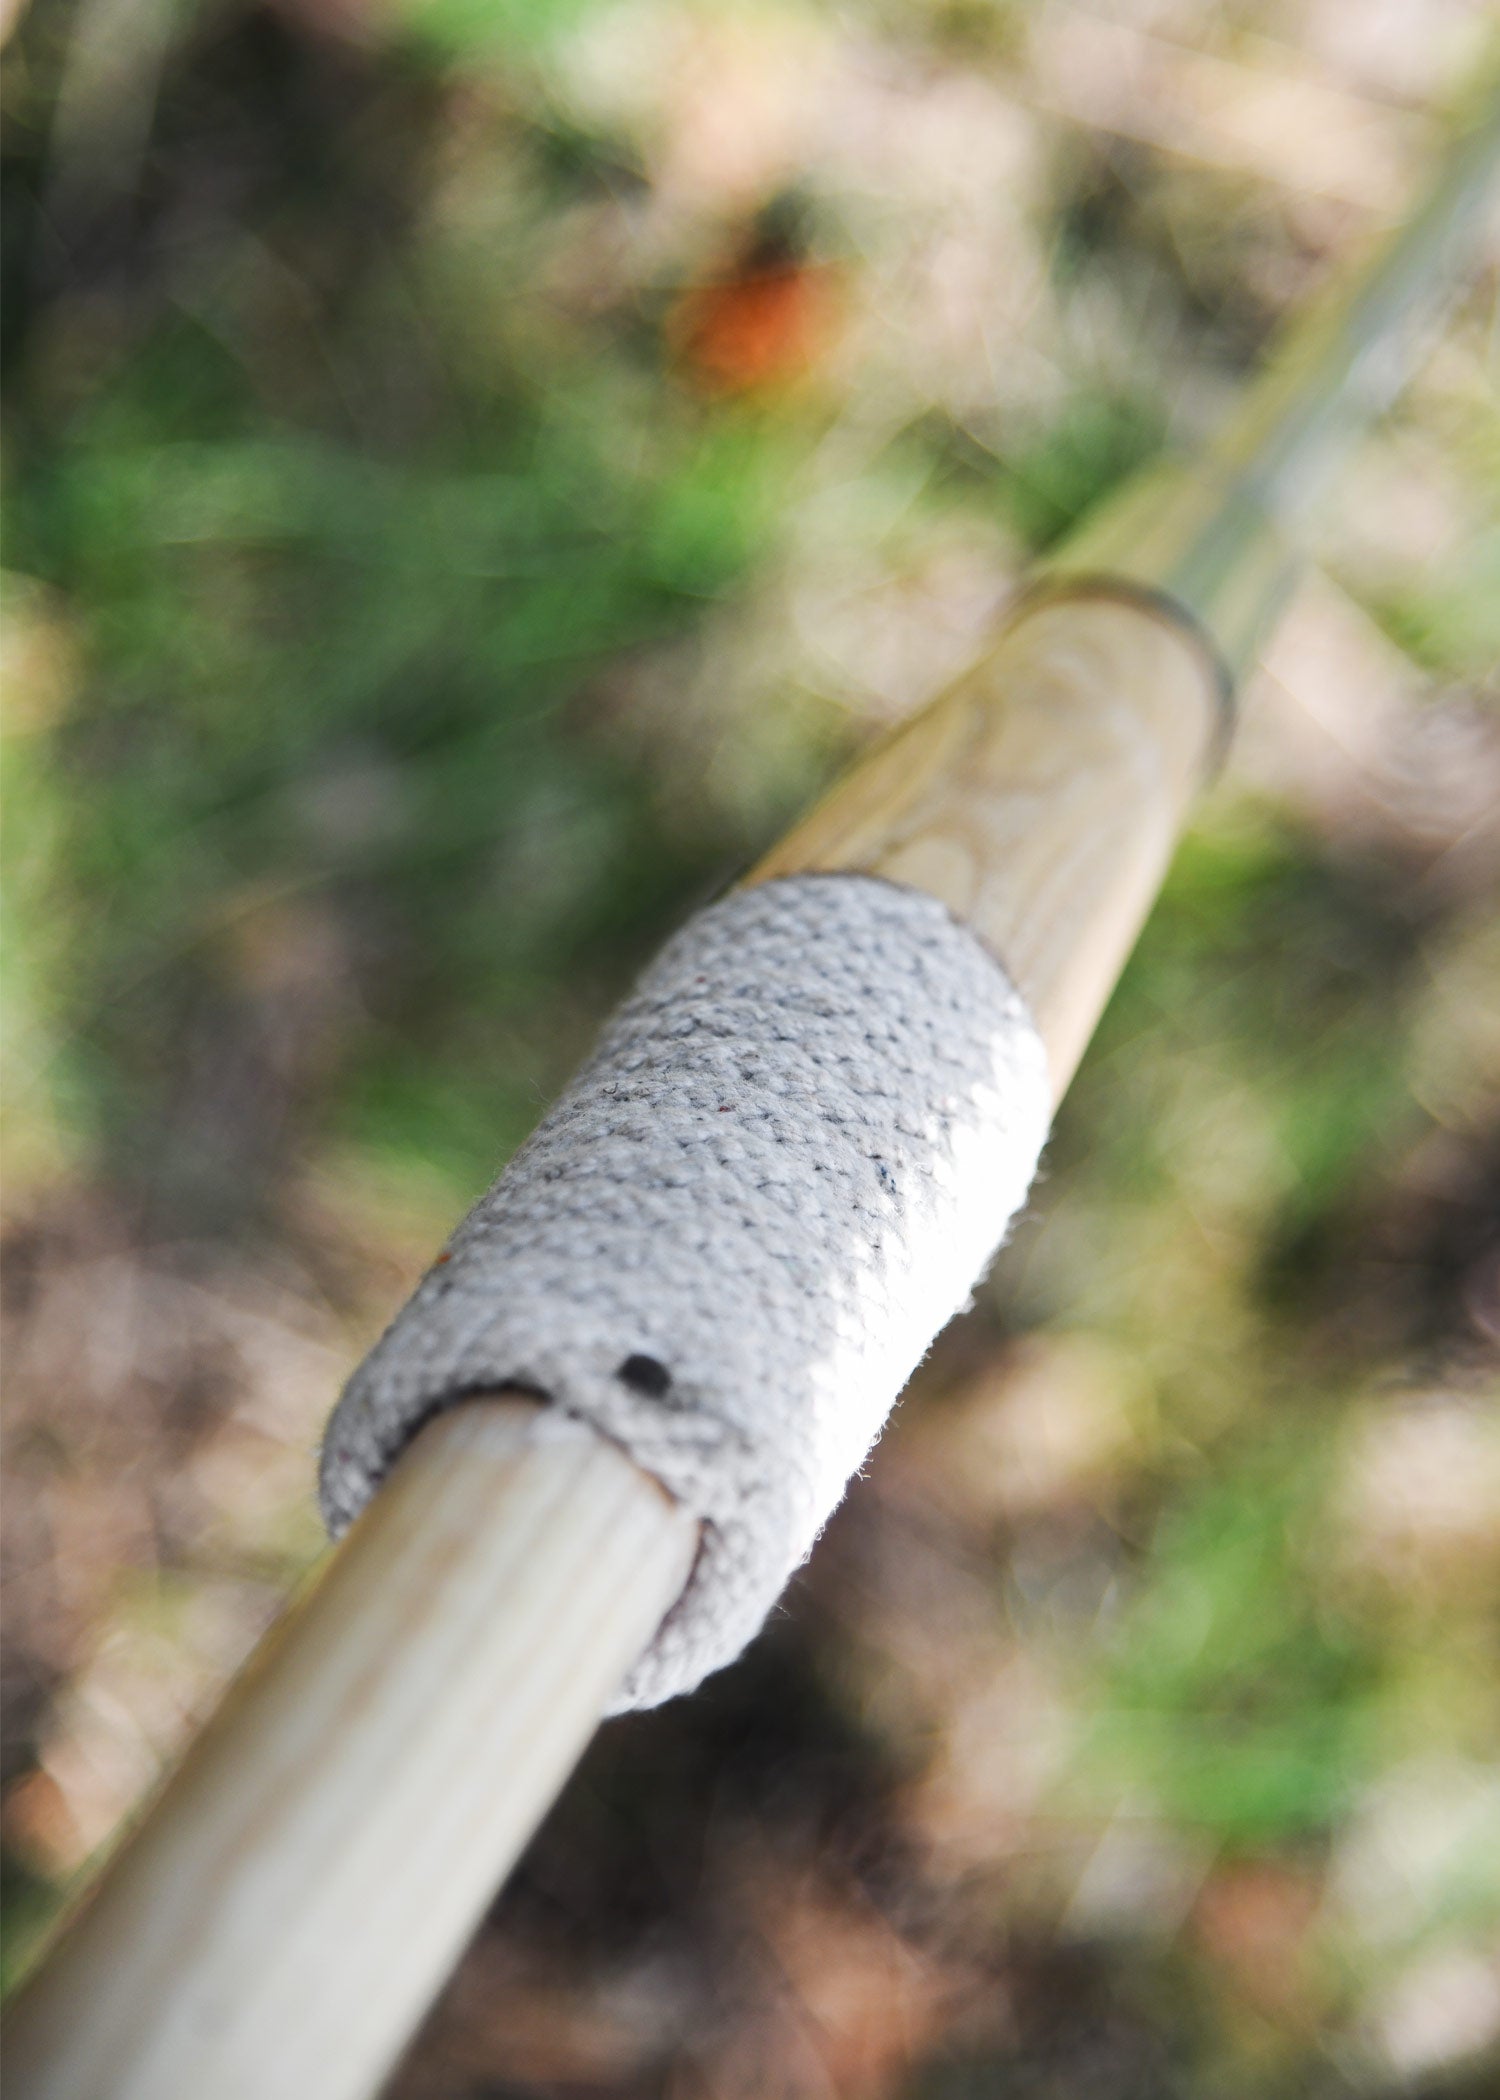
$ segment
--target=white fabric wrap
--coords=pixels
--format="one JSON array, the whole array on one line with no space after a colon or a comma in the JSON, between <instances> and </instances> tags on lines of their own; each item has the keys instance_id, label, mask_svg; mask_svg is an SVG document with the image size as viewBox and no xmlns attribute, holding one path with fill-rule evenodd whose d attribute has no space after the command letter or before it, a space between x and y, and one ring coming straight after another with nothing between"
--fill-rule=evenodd
<instances>
[{"instance_id":1,"label":"white fabric wrap","mask_svg":"<svg viewBox=\"0 0 1500 2100\"><path fill-rule=\"evenodd\" d=\"M741 1652L810 1548L935 1334L963 1304L1026 1194L1049 1123L1046 1054L1021 999L997 964L935 898L864 876L814 874L739 890L698 915L668 945L608 1024L597 1052L478 1206L347 1388L330 1422L321 1468L325 1516L337 1532L357 1514L411 1434L438 1408L472 1392L520 1385L613 1440L703 1520L702 1545L686 1589L627 1684L620 1706L648 1706L687 1689Z\"/></svg>"}]
</instances>

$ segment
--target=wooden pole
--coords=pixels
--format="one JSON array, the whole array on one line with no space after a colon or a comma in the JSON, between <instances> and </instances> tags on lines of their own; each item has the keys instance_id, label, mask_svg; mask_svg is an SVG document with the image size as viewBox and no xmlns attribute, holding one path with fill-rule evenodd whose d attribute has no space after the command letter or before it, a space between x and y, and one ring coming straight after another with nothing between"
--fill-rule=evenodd
<instances>
[{"instance_id":1,"label":"wooden pole","mask_svg":"<svg viewBox=\"0 0 1500 2100\"><path fill-rule=\"evenodd\" d=\"M1492 193L1500 149L1500 97L1453 147L1424 202L1375 256L1298 324L1200 463L1151 471L1082 529L1020 606L988 657L846 777L754 870L752 881L808 870L858 870L932 891L991 948L1024 993L1048 1050L1055 1096L1061 1098L1157 892L1190 801L1222 744L1233 676L1252 659L1292 588L1318 496L1365 422L1397 392L1417 341Z\"/></svg>"},{"instance_id":2,"label":"wooden pole","mask_svg":"<svg viewBox=\"0 0 1500 2100\"><path fill-rule=\"evenodd\" d=\"M930 891L977 932L1024 994L1047 1049L1055 1097L1061 1097L1159 888L1188 805L1208 769L1226 699L1217 658L1189 623L1151 599L1102 580L1041 596L1023 607L985 661L848 775L752 872L755 882L802 871L856 870Z\"/></svg>"},{"instance_id":3,"label":"wooden pole","mask_svg":"<svg viewBox=\"0 0 1500 2100\"><path fill-rule=\"evenodd\" d=\"M375 2090L445 1979L499 1884L686 1578L697 1526L614 1447L518 1398L469 1402L423 1429L384 1489L261 1648L15 2006L4 2049L5 2088L14 2100L359 2100Z\"/></svg>"},{"instance_id":4,"label":"wooden pole","mask_svg":"<svg viewBox=\"0 0 1500 2100\"><path fill-rule=\"evenodd\" d=\"M617 1451L555 1425L538 1440L530 1403L467 1403L425 1428L312 1590L273 1636L16 2005L6 2061L12 2100L359 2100L379 2083L626 1672L684 1584L695 1527ZM1031 1002L1061 1095L1158 887L1187 805L1221 740L1227 669L1248 660L1285 594L1307 506L1363 415L1396 385L1396 346L1441 287L1500 156L1500 106L1460 144L1427 203L1371 270L1298 336L1201 466L1151 478L1066 549L979 667L854 771L753 873L752 881L808 869L863 869L934 892L991 945Z\"/></svg>"}]
</instances>

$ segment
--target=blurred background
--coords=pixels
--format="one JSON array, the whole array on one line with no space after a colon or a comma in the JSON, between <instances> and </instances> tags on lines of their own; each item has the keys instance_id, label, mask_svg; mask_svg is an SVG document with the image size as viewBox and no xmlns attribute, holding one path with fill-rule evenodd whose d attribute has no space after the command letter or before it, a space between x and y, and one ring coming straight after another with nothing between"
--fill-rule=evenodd
<instances>
[{"instance_id":1,"label":"blurred background","mask_svg":"<svg viewBox=\"0 0 1500 2100\"><path fill-rule=\"evenodd\" d=\"M4 71L8 506L5 576L8 1527L4 1861L11 1961L187 1735L318 1546L311 1453L340 1380L589 1044L600 1015L667 930L737 873L847 756L965 664L1026 564L1136 464L1209 428L1278 323L1402 208L1498 27L1488 0L732 0L12 0ZM945 1337L771 1630L696 1699L604 1730L394 2082L398 2100L1278 2100L1491 2094L1500 2071L1500 398L1494 251L1344 483L1312 577L1245 698L1245 722L1060 1119L1037 1200L967 1317Z\"/></svg>"}]
</instances>

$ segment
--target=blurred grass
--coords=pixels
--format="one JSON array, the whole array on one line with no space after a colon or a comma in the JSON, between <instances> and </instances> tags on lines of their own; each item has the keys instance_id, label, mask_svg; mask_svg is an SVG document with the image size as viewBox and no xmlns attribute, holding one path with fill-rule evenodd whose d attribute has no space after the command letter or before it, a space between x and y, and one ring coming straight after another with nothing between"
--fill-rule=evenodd
<instances>
[{"instance_id":1,"label":"blurred grass","mask_svg":"<svg viewBox=\"0 0 1500 2100\"><path fill-rule=\"evenodd\" d=\"M1182 1491L1153 1534L1149 1577L1113 1634L1116 1665L1106 1673L1101 1710L1081 1751L1084 1768L1108 1785L1126 1771L1171 1821L1209 1835L1233 1852L1262 1851L1321 1837L1346 1813L1375 1760L1373 1700L1380 1645L1344 1614L1319 1608L1316 1555L1307 1541L1326 1488L1326 1435L1287 1441L1275 1464L1261 1437L1224 1467L1224 1475Z\"/></svg>"}]
</instances>

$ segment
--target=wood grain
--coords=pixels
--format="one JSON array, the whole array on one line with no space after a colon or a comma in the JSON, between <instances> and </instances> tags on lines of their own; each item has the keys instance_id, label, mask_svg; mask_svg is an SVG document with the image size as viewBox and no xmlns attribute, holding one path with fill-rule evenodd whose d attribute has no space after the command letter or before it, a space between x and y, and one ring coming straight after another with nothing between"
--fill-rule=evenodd
<instances>
[{"instance_id":1,"label":"wood grain","mask_svg":"<svg viewBox=\"0 0 1500 2100\"><path fill-rule=\"evenodd\" d=\"M373 2091L413 2030L623 1678L684 1584L697 1526L613 1446L556 1418L537 1437L538 1409L523 1400L470 1401L427 1425L324 1570L268 1639L11 2012L4 2051L8 2100L354 2100Z\"/></svg>"},{"instance_id":2,"label":"wood grain","mask_svg":"<svg viewBox=\"0 0 1500 2100\"><path fill-rule=\"evenodd\" d=\"M1027 1000L1047 1047L1055 1095L1062 1095L1159 888L1187 806L1205 771L1215 738L1220 696L1213 660L1190 630L1147 600L1084 587L1023 606L988 657L854 769L751 873L751 882L806 871L854 870L914 886L941 898L1004 965Z\"/></svg>"}]
</instances>

